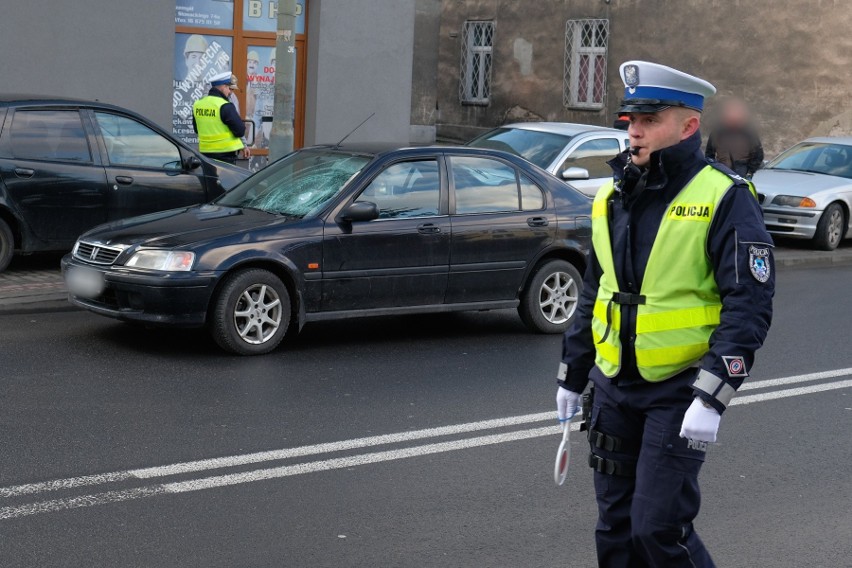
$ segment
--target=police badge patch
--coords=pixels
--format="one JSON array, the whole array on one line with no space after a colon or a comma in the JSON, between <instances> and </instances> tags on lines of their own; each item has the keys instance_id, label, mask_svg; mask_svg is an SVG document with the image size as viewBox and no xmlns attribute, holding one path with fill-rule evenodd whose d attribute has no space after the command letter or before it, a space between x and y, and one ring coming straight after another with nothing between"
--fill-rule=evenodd
<instances>
[{"instance_id":1,"label":"police badge patch","mask_svg":"<svg viewBox=\"0 0 852 568\"><path fill-rule=\"evenodd\" d=\"M771 267L769 261L769 248L760 248L750 244L749 249L749 267L753 276L758 282L763 283L767 282L770 276Z\"/></svg>"},{"instance_id":2,"label":"police badge patch","mask_svg":"<svg viewBox=\"0 0 852 568\"><path fill-rule=\"evenodd\" d=\"M639 76L639 70L637 65L627 65L624 69L624 80L627 87L634 87L638 86L640 81Z\"/></svg>"}]
</instances>

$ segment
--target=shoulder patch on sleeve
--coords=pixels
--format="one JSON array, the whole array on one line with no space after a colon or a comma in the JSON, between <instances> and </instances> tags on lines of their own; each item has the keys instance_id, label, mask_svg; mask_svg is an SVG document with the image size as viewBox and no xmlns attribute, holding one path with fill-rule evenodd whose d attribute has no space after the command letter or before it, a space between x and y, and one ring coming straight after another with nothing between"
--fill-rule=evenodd
<instances>
[{"instance_id":1,"label":"shoulder patch on sleeve","mask_svg":"<svg viewBox=\"0 0 852 568\"><path fill-rule=\"evenodd\" d=\"M771 265L769 260L770 252L769 247L763 247L752 244L748 248L749 256L749 268L752 275L758 282L763 283L768 282L771 272Z\"/></svg>"}]
</instances>

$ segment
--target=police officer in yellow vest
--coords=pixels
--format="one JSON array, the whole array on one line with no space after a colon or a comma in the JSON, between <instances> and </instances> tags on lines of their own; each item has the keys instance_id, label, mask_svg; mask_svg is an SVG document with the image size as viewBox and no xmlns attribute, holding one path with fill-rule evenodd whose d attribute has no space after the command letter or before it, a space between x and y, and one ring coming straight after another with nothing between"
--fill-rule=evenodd
<instances>
[{"instance_id":1,"label":"police officer in yellow vest","mask_svg":"<svg viewBox=\"0 0 852 568\"><path fill-rule=\"evenodd\" d=\"M228 70L211 78L211 88L206 96L193 103L193 128L198 135L199 143L199 151L206 156L231 163L235 163L239 153L245 146L241 139L245 134L245 125L233 103L229 101L231 78L232 74Z\"/></svg>"},{"instance_id":2,"label":"police officer in yellow vest","mask_svg":"<svg viewBox=\"0 0 852 568\"><path fill-rule=\"evenodd\" d=\"M774 286L773 246L751 184L724 166L708 161L701 152L700 119L705 99L716 92L709 82L665 66L632 60L619 67L626 91L619 112L629 114L630 149L610 161L615 178L599 190L592 207L592 248L575 323L565 335L558 377L557 408L560 421L571 418L590 379L593 385L587 421L599 516L595 536L600 567L715 566L692 524L700 506L698 475L710 443L715 442L722 414L751 369L755 352L762 344L770 327Z\"/></svg>"}]
</instances>

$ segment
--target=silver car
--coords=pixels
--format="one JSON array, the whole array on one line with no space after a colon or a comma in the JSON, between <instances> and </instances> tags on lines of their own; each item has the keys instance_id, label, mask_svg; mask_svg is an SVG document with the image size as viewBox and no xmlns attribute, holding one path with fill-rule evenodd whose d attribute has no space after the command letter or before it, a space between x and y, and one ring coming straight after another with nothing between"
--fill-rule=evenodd
<instances>
[{"instance_id":1,"label":"silver car","mask_svg":"<svg viewBox=\"0 0 852 568\"><path fill-rule=\"evenodd\" d=\"M589 196L594 196L598 189L612 177L612 169L605 163L630 145L626 131L597 126L571 123L547 122L509 124L490 131L468 142L467 146L498 149L518 155L556 176L569 182L574 187Z\"/></svg>"},{"instance_id":2,"label":"silver car","mask_svg":"<svg viewBox=\"0 0 852 568\"><path fill-rule=\"evenodd\" d=\"M763 211L766 225L769 232L775 235L807 239L812 239L813 247L822 250L834 250L843 238L851 236L849 222L852 205L852 137L821 137L808 139L788 149L755 174L753 179Z\"/></svg>"}]
</instances>

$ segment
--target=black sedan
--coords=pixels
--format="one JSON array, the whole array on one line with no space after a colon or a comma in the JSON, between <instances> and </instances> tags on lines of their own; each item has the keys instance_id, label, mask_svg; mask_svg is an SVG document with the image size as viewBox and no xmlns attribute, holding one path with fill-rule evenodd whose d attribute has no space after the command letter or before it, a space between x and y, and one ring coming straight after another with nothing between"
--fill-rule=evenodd
<instances>
[{"instance_id":1,"label":"black sedan","mask_svg":"<svg viewBox=\"0 0 852 568\"><path fill-rule=\"evenodd\" d=\"M98 314L142 324L196 327L207 325L220 347L241 354L267 353L276 347L290 328L297 330L310 321L364 316L510 308L517 308L524 322L535 332L562 333L572 322L580 292L590 236L590 202L586 197L519 157L493 150L441 147L387 149L360 147L314 147L295 152L262 170L211 204L158 213L107 224L82 235L62 264L71 302Z\"/></svg>"},{"instance_id":2,"label":"black sedan","mask_svg":"<svg viewBox=\"0 0 852 568\"><path fill-rule=\"evenodd\" d=\"M103 103L52 97L20 95L0 95L0 271L4 270L15 252L68 251L82 232L108 221L210 201L248 176L247 170L206 158L143 117L123 108Z\"/></svg>"}]
</instances>

